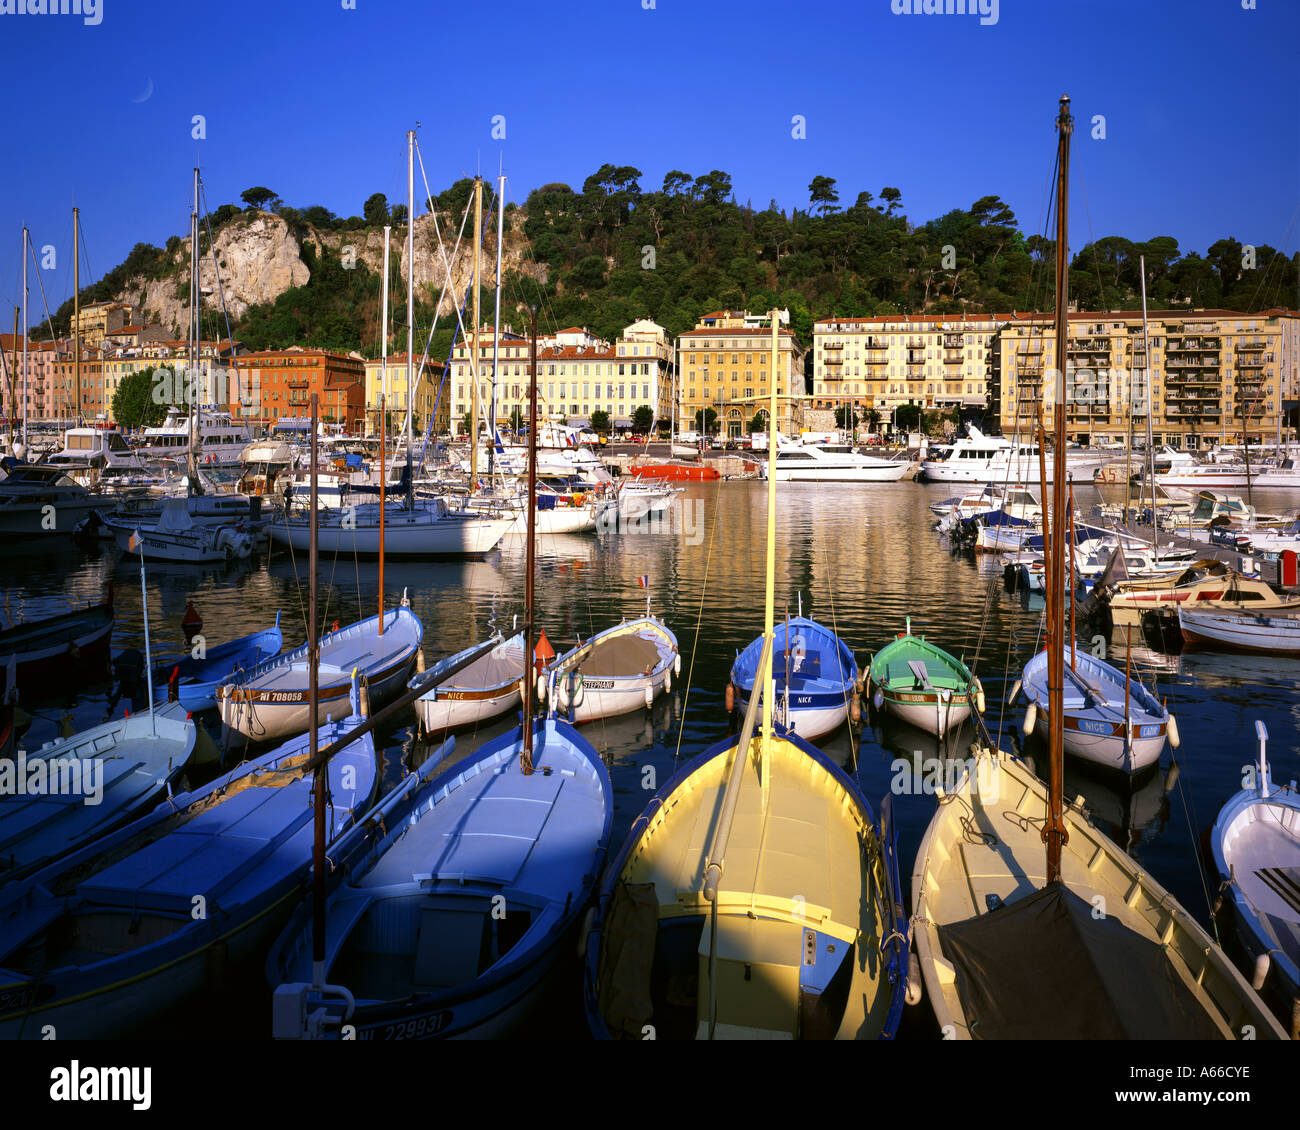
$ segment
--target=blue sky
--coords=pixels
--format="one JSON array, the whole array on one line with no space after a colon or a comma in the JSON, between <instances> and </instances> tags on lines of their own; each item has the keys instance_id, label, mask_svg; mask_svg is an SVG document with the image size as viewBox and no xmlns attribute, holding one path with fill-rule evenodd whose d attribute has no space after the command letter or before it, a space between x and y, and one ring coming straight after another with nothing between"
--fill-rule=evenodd
<instances>
[{"instance_id":1,"label":"blue sky","mask_svg":"<svg viewBox=\"0 0 1300 1130\"><path fill-rule=\"evenodd\" d=\"M478 167L491 176L503 162L511 201L552 180L580 184L604 162L638 167L644 188L658 188L670 169L730 172L737 201L805 208L813 175L833 176L846 206L862 191L897 185L910 220L920 223L994 192L1008 201L1026 231L1039 230L1054 146L1053 123L1058 95L1070 93L1077 121L1071 216L1071 248L1104 235L1176 237L1182 250L1201 250L1223 235L1293 251L1300 245L1300 101L1292 57L1300 35L1300 2L1262 0L1250 11L1237 0L999 0L996 23L984 27L978 16L894 15L890 0L652 0L520 0L471 6L434 0L330 0L101 0L98 25L75 15L0 15L0 103L5 107L0 188L0 323L8 328L18 295L20 228L27 222L37 246L54 245L59 268L43 275L52 310L71 294L71 206L80 205L90 269L96 278L118 263L137 241L156 243L187 230L191 167L201 164L212 208L254 185L268 185L295 207L322 204L341 215L357 214L370 192L405 198L405 130L418 120L426 170L435 193ZM195 114L206 117L206 140L190 137ZM506 138L491 138L493 115L504 115ZM1093 115L1105 115L1105 140L1093 139ZM806 139L791 137L795 114L806 121Z\"/></svg>"}]
</instances>

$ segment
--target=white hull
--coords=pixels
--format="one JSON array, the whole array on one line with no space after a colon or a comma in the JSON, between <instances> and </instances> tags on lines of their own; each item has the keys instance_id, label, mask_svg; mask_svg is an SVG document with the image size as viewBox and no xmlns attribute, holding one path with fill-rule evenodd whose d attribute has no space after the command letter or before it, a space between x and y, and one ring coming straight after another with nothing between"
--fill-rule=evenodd
<instances>
[{"instance_id":1,"label":"white hull","mask_svg":"<svg viewBox=\"0 0 1300 1130\"><path fill-rule=\"evenodd\" d=\"M674 670L680 668L680 658L675 637L658 621L650 618L641 618L618 625L593 637L585 644L555 659L547 669L547 690L562 717L576 724L633 712L649 707L655 698L670 689ZM605 653L605 645L616 644L620 637L636 637L649 647L643 654L654 655L653 668L646 673L607 673L603 659L594 658Z\"/></svg>"},{"instance_id":2,"label":"white hull","mask_svg":"<svg viewBox=\"0 0 1300 1130\"><path fill-rule=\"evenodd\" d=\"M848 718L848 704L830 708L792 709L790 720L786 722L779 692L774 719L794 732L799 738L810 742L818 740L836 731ZM749 698L737 693L737 711L743 714L748 708Z\"/></svg>"},{"instance_id":3,"label":"white hull","mask_svg":"<svg viewBox=\"0 0 1300 1130\"><path fill-rule=\"evenodd\" d=\"M959 726L969 718L971 713L969 702L965 695L951 696L946 703L920 703L900 701L889 692L884 692L884 707L890 714L923 731L939 736Z\"/></svg>"},{"instance_id":4,"label":"white hull","mask_svg":"<svg viewBox=\"0 0 1300 1130\"><path fill-rule=\"evenodd\" d=\"M417 700L415 706L422 730L427 734L436 734L494 719L514 707L522 704L521 695L517 685L497 694L473 699L441 697L434 701L423 698Z\"/></svg>"},{"instance_id":5,"label":"white hull","mask_svg":"<svg viewBox=\"0 0 1300 1130\"><path fill-rule=\"evenodd\" d=\"M1040 476L1037 457L1030 458L1026 456L1005 461L983 462L975 460L937 461L925 460L921 461L921 472L928 481L1000 484L1024 482L1039 482ZM1077 483L1091 483L1100 461L1096 459L1072 460L1067 469L1067 476ZM1055 479L1052 461L1049 457L1046 468L1046 481L1051 482Z\"/></svg>"},{"instance_id":6,"label":"white hull","mask_svg":"<svg viewBox=\"0 0 1300 1130\"><path fill-rule=\"evenodd\" d=\"M537 535L566 534L587 532L595 529L597 522L594 510L586 505L579 507L557 507L551 510L536 512L535 529ZM508 530L508 537L527 537L527 513L518 516Z\"/></svg>"},{"instance_id":7,"label":"white hull","mask_svg":"<svg viewBox=\"0 0 1300 1130\"><path fill-rule=\"evenodd\" d=\"M235 531L232 527L215 527L198 524L191 533L161 532L145 528L139 530L144 555L147 560L161 561L184 564L207 564L246 559L252 552L252 540L247 534ZM130 542L136 530L109 522L118 548L130 556L139 556L140 549L131 549Z\"/></svg>"},{"instance_id":8,"label":"white hull","mask_svg":"<svg viewBox=\"0 0 1300 1130\"><path fill-rule=\"evenodd\" d=\"M1300 654L1300 617L1269 617L1266 609L1259 613L1217 614L1212 612L1192 611L1179 607L1179 622L1185 641L1203 646L1246 652Z\"/></svg>"},{"instance_id":9,"label":"white hull","mask_svg":"<svg viewBox=\"0 0 1300 1130\"><path fill-rule=\"evenodd\" d=\"M1130 724L1131 735L1127 744L1123 734L1096 735L1070 728L1071 715L1066 712L1067 726L1064 735L1064 747L1067 754L1098 767L1133 776L1158 763L1166 742L1164 726L1156 737L1138 737L1144 726L1137 723ZM1036 725L1040 737L1047 741L1047 720L1045 710L1040 708Z\"/></svg>"},{"instance_id":10,"label":"white hull","mask_svg":"<svg viewBox=\"0 0 1300 1130\"><path fill-rule=\"evenodd\" d=\"M774 477L777 482L855 482L859 483L898 482L911 468L913 464L882 461L880 466L845 466L841 467L829 466L784 469L778 466ZM760 464L760 477L766 479L767 475L766 464Z\"/></svg>"},{"instance_id":11,"label":"white hull","mask_svg":"<svg viewBox=\"0 0 1300 1130\"><path fill-rule=\"evenodd\" d=\"M454 515L439 515L421 508L411 512L394 509L386 512L382 544L385 557L456 557L484 555L496 547L512 524L512 519L464 518ZM319 552L323 554L342 553L378 557L382 541L377 521L368 517L358 517L351 529L342 520L331 517L320 525L318 531ZM309 546L310 525L302 520L272 522L269 536L277 545L290 546L297 552L306 552Z\"/></svg>"}]
</instances>

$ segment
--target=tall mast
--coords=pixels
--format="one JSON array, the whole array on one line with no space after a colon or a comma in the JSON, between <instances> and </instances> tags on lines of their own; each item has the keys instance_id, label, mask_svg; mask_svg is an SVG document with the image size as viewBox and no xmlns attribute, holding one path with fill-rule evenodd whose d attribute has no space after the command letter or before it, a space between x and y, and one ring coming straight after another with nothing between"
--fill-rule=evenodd
<instances>
[{"instance_id":1,"label":"tall mast","mask_svg":"<svg viewBox=\"0 0 1300 1130\"><path fill-rule=\"evenodd\" d=\"M312 392L310 400L311 422L310 454L311 458L309 553L308 653L309 693L309 753L314 757L319 750L318 731L318 708L319 642L317 596L318 537L317 528L318 480L317 455L318 393ZM313 889L313 984L325 984L326 935L325 926L325 861L326 795L328 780L328 766L322 762L314 771L313 790L314 812Z\"/></svg>"},{"instance_id":2,"label":"tall mast","mask_svg":"<svg viewBox=\"0 0 1300 1130\"><path fill-rule=\"evenodd\" d=\"M413 474L411 468L411 410L414 388L414 361L413 354L415 333L414 312L414 196L413 164L415 137L414 129L408 132L408 274L407 297L407 371L406 394L407 408L406 429L407 493L408 507L413 505Z\"/></svg>"},{"instance_id":3,"label":"tall mast","mask_svg":"<svg viewBox=\"0 0 1300 1130\"><path fill-rule=\"evenodd\" d=\"M187 395L187 436L189 493L194 493L197 476L197 463L194 404L197 395L198 373L199 278L198 269L199 241L198 214L199 186L199 170L196 166L193 171L193 198L191 216L191 267L189 324L187 335L189 340L188 357L189 372L185 387Z\"/></svg>"},{"instance_id":4,"label":"tall mast","mask_svg":"<svg viewBox=\"0 0 1300 1130\"><path fill-rule=\"evenodd\" d=\"M1151 361L1147 314L1144 256L1140 256L1143 338L1144 370L1146 405L1146 442L1148 459L1147 478L1150 485L1152 525L1152 539L1156 563L1159 561L1159 543L1156 526L1156 511L1153 438L1152 429L1153 394L1151 378Z\"/></svg>"},{"instance_id":5,"label":"tall mast","mask_svg":"<svg viewBox=\"0 0 1300 1130\"><path fill-rule=\"evenodd\" d=\"M491 438L489 449L489 475L491 475L494 465L496 422L497 415L495 397L497 385L500 329L500 309L502 282L502 267L504 212L504 192L505 178L503 173L498 176L498 212L496 265L492 385L491 389L489 434Z\"/></svg>"},{"instance_id":6,"label":"tall mast","mask_svg":"<svg viewBox=\"0 0 1300 1130\"><path fill-rule=\"evenodd\" d=\"M769 419L765 607L764 632L768 651L771 658L767 666L762 694L763 724L762 749L763 769L762 780L765 789L768 778L767 768L771 748L775 658L774 641L776 497L776 423L778 407L779 311L775 307L770 312L771 326L771 341Z\"/></svg>"},{"instance_id":7,"label":"tall mast","mask_svg":"<svg viewBox=\"0 0 1300 1130\"><path fill-rule=\"evenodd\" d=\"M470 491L473 492L477 479L478 396L479 392L478 363L480 315L480 290L482 211L482 177L476 177L474 183L475 219L475 248L473 282L473 331L470 368L472 391L471 397L470 458Z\"/></svg>"},{"instance_id":8,"label":"tall mast","mask_svg":"<svg viewBox=\"0 0 1300 1130\"><path fill-rule=\"evenodd\" d=\"M1050 776L1048 813L1042 835L1047 847L1047 883L1061 881L1061 850L1068 837L1063 820L1063 749L1064 719L1063 700L1065 629L1064 612L1065 516L1066 472L1065 439L1066 377L1068 333L1068 192L1070 141L1073 126L1069 96L1062 95L1057 123L1058 135L1056 222L1056 288L1055 343L1056 391L1054 413L1054 470L1050 558L1050 576L1053 593L1047 636L1048 643Z\"/></svg>"},{"instance_id":9,"label":"tall mast","mask_svg":"<svg viewBox=\"0 0 1300 1130\"><path fill-rule=\"evenodd\" d=\"M23 403L22 435L25 458L28 440L27 419L29 414L28 385L28 319L27 302L28 294L27 271L27 262L30 244L30 236L28 228L23 226L23 260L21 305L22 303L22 371Z\"/></svg>"},{"instance_id":10,"label":"tall mast","mask_svg":"<svg viewBox=\"0 0 1300 1130\"><path fill-rule=\"evenodd\" d=\"M533 772L532 755L533 744L532 695L534 674L533 663L535 536L536 514L537 335L537 308L532 306L530 323L529 440L525 599L526 603L525 616L523 743L521 758L521 771L526 775Z\"/></svg>"},{"instance_id":11,"label":"tall mast","mask_svg":"<svg viewBox=\"0 0 1300 1130\"><path fill-rule=\"evenodd\" d=\"M74 228L74 349L75 403L72 417L75 424L80 420L81 393L80 388L80 359L79 284L79 209L73 206Z\"/></svg>"},{"instance_id":12,"label":"tall mast","mask_svg":"<svg viewBox=\"0 0 1300 1130\"><path fill-rule=\"evenodd\" d=\"M384 276L382 282L381 345L381 385L379 399L379 533L381 546L385 538L386 480L385 454L386 436L386 409L388 386L387 357L387 334L389 267L389 246L390 226L384 226ZM383 634L384 590L383 556L381 552L378 569L379 636Z\"/></svg>"}]
</instances>

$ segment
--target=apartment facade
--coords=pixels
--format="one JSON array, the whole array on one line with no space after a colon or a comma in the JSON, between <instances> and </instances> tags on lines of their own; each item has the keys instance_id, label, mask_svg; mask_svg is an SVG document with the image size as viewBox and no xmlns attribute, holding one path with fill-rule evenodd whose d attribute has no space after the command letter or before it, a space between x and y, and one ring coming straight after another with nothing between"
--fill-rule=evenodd
<instances>
[{"instance_id":1,"label":"apartment facade","mask_svg":"<svg viewBox=\"0 0 1300 1130\"><path fill-rule=\"evenodd\" d=\"M96 347L102 344L106 336L132 323L135 309L128 304L112 301L106 301L88 304L75 313L72 319L70 333L75 335L79 332L83 340Z\"/></svg>"},{"instance_id":2,"label":"apartment facade","mask_svg":"<svg viewBox=\"0 0 1300 1130\"><path fill-rule=\"evenodd\" d=\"M679 337L679 381L677 415L677 431L704 430L698 425L706 420L709 408L716 413L715 431L725 436L747 435L752 417L767 406L765 400L770 394L771 328L761 323L764 317L743 311L720 311L704 315L693 328ZM775 380L779 401L777 427L787 434L796 434L808 403L803 375L805 352L789 329L779 329Z\"/></svg>"},{"instance_id":3,"label":"apartment facade","mask_svg":"<svg viewBox=\"0 0 1300 1130\"><path fill-rule=\"evenodd\" d=\"M253 407L245 407L243 415L268 424L281 417L309 417L311 413L310 394L317 393L319 418L324 422L342 423L347 433L362 434L365 422L365 360L357 354L342 354L324 350L291 347L282 351L264 351L247 353L237 358L240 377L252 391Z\"/></svg>"},{"instance_id":4,"label":"apartment facade","mask_svg":"<svg viewBox=\"0 0 1300 1130\"><path fill-rule=\"evenodd\" d=\"M1253 314L1224 310L1165 311L1148 312L1149 360L1145 351L1141 311L1070 313L1066 379L1066 431L1071 440L1127 439L1131 422L1137 437L1144 437L1149 417L1154 443L1195 449L1221 442L1269 441L1292 436L1300 381L1300 313L1278 310ZM1053 428L1056 392L1050 376L1055 356L1054 324L1051 315L1010 315L999 336L1002 431L1026 431L1037 419L1040 406L1046 427Z\"/></svg>"},{"instance_id":5,"label":"apartment facade","mask_svg":"<svg viewBox=\"0 0 1300 1130\"><path fill-rule=\"evenodd\" d=\"M389 429L403 427L408 405L407 380L407 357L404 353L391 356L387 359L387 386L384 382L385 367L382 358L365 361L365 377L366 435L377 435L379 430L380 396L386 388L385 412L390 422ZM435 434L449 430L450 411L448 390L444 386L443 378L446 366L441 362L427 361L414 380L415 394L411 405L414 431L424 431L436 410ZM414 364L419 371L420 359L415 357Z\"/></svg>"},{"instance_id":6,"label":"apartment facade","mask_svg":"<svg viewBox=\"0 0 1300 1130\"><path fill-rule=\"evenodd\" d=\"M875 411L882 423L889 423L898 407L913 405L926 410L949 410L956 408L984 411L993 396L995 344L1003 318L996 315L890 315L867 318L827 318L814 323L812 404L820 410L852 405L858 409L860 419Z\"/></svg>"},{"instance_id":7,"label":"apartment facade","mask_svg":"<svg viewBox=\"0 0 1300 1130\"><path fill-rule=\"evenodd\" d=\"M637 408L650 407L656 420L665 419L671 410L672 348L665 328L643 318L624 329L614 344L599 338L584 327L570 327L538 339L539 418L545 422L587 426L595 412L604 411L615 429L631 429ZM530 376L528 339L505 326L496 340L491 326L485 326L454 349L451 366L450 428L454 435L466 434L477 372L479 419L484 420L494 411L497 428L510 429L515 421L527 421ZM493 382L494 346L497 378Z\"/></svg>"}]
</instances>

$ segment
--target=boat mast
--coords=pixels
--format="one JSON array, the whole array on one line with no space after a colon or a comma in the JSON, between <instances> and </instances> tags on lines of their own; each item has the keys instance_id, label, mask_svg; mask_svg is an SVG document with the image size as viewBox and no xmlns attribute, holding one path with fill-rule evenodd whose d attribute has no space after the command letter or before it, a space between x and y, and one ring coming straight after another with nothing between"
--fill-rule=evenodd
<instances>
[{"instance_id":1,"label":"boat mast","mask_svg":"<svg viewBox=\"0 0 1300 1130\"><path fill-rule=\"evenodd\" d=\"M389 267L389 241L391 226L384 226L384 274L382 286L381 341L381 385L379 397L379 536L381 546L385 538L386 481L385 453L386 437L386 406L388 386L387 357L387 334ZM379 636L383 634L384 588L383 555L380 554L378 570Z\"/></svg>"},{"instance_id":2,"label":"boat mast","mask_svg":"<svg viewBox=\"0 0 1300 1130\"><path fill-rule=\"evenodd\" d=\"M413 475L411 460L413 440L412 433L412 409L414 386L414 359L413 354L415 333L414 310L414 196L413 163L415 140L415 132L412 128L408 133L408 274L407 297L407 365L406 398L407 406L406 429L406 458L407 470L406 479L407 509L414 509Z\"/></svg>"},{"instance_id":3,"label":"boat mast","mask_svg":"<svg viewBox=\"0 0 1300 1130\"><path fill-rule=\"evenodd\" d=\"M771 342L769 416L767 519L766 542L765 617L764 623L765 645L771 658L766 667L763 690L762 784L765 791L768 783L768 765L771 747L774 685L774 622L776 479L776 423L778 403L779 311L774 307L770 312L771 326ZM787 652L790 644L787 637Z\"/></svg>"},{"instance_id":4,"label":"boat mast","mask_svg":"<svg viewBox=\"0 0 1300 1130\"><path fill-rule=\"evenodd\" d=\"M532 305L530 321L530 358L528 480L525 592L525 617L523 741L520 767L525 776L533 772L532 752L533 746L532 697L534 672L533 668L534 586L536 505L537 348L537 307Z\"/></svg>"},{"instance_id":5,"label":"boat mast","mask_svg":"<svg viewBox=\"0 0 1300 1130\"><path fill-rule=\"evenodd\" d=\"M479 391L478 364L480 313L482 210L482 178L476 176L474 183L475 223L475 248L473 282L473 330L470 369L472 392L470 398L471 410L470 443L470 493L474 491L477 480L478 395Z\"/></svg>"},{"instance_id":6,"label":"boat mast","mask_svg":"<svg viewBox=\"0 0 1300 1130\"><path fill-rule=\"evenodd\" d=\"M309 694L309 754L315 756L318 750L319 644L317 593L318 540L317 531L317 514L318 492L317 452L318 393L312 392L310 400L311 422L310 455L311 459L309 549L308 652ZM313 985L325 984L326 935L325 930L325 850L327 762L323 762L315 768L313 781L314 823L313 876Z\"/></svg>"},{"instance_id":7,"label":"boat mast","mask_svg":"<svg viewBox=\"0 0 1300 1130\"><path fill-rule=\"evenodd\" d=\"M73 209L74 229L74 317L73 322L74 352L75 398L74 411L72 417L74 425L79 422L81 398L80 383L80 363L81 359L80 346L79 299L79 210L75 205Z\"/></svg>"},{"instance_id":8,"label":"boat mast","mask_svg":"<svg viewBox=\"0 0 1300 1130\"><path fill-rule=\"evenodd\" d=\"M193 171L193 199L191 215L191 266L189 326L187 331L189 372L185 387L187 395L187 443L188 481L187 494L195 493L197 474L197 463L194 404L197 393L198 373L198 327L199 323L198 302L199 298L198 259L199 232L198 225L199 170L196 166Z\"/></svg>"},{"instance_id":9,"label":"boat mast","mask_svg":"<svg viewBox=\"0 0 1300 1130\"><path fill-rule=\"evenodd\" d=\"M23 233L22 310L22 365L23 409L22 436L24 447L24 458L27 453L28 435L27 424L29 412L28 387L28 319L27 304L28 294L27 271L27 261L30 245L30 230L24 225Z\"/></svg>"},{"instance_id":10,"label":"boat mast","mask_svg":"<svg viewBox=\"0 0 1300 1130\"><path fill-rule=\"evenodd\" d=\"M1065 510L1066 475L1065 428L1068 315L1068 192L1070 141L1073 125L1068 95L1061 96L1058 120L1056 227L1056 287L1055 346L1056 389L1054 413L1054 468L1050 562L1050 582L1053 592L1048 630L1050 780L1047 817L1042 835L1047 847L1047 883L1061 881L1061 850L1068 837L1063 818L1063 751L1064 717L1063 702L1065 626L1064 618Z\"/></svg>"},{"instance_id":11,"label":"boat mast","mask_svg":"<svg viewBox=\"0 0 1300 1130\"><path fill-rule=\"evenodd\" d=\"M1144 256L1140 256L1144 367L1144 375L1146 406L1146 441L1148 461L1147 478L1150 485L1152 526L1152 537L1155 561L1159 564L1159 544L1156 523L1156 513L1154 457L1152 425L1153 393L1151 378L1151 363L1146 294Z\"/></svg>"},{"instance_id":12,"label":"boat mast","mask_svg":"<svg viewBox=\"0 0 1300 1130\"><path fill-rule=\"evenodd\" d=\"M498 213L496 263L496 273L492 380L490 404L489 450L489 476L493 474L496 430L496 416L495 397L497 385L500 329L500 311L502 280L502 258L504 215L504 174L498 174Z\"/></svg>"}]
</instances>

